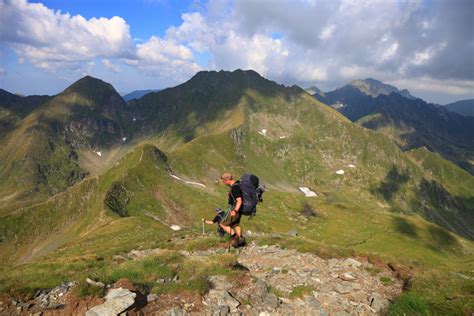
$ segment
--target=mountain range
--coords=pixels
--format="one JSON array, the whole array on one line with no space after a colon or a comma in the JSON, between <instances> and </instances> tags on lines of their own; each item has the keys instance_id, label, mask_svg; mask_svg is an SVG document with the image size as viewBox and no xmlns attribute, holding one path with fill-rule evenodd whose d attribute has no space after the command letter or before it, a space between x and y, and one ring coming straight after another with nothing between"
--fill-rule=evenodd
<instances>
[{"instance_id":1,"label":"mountain range","mask_svg":"<svg viewBox=\"0 0 474 316\"><path fill-rule=\"evenodd\" d=\"M1 107L11 122L4 125L0 140L0 259L8 265L0 273L4 292L15 288L17 283L32 291L47 285L41 278L34 283L15 274L16 264L23 263L24 275L47 263L86 264L90 273L99 273L114 255L138 248L167 247L172 226L177 226L186 234L201 233L201 218L210 217L213 209L226 203L226 188L219 184L219 177L225 171L239 176L247 171L258 175L268 190L256 218L243 224L248 230L286 234L289 228L299 229L300 236L290 241L303 246L319 243L340 249L415 262L424 267L458 269L456 261L468 262L473 248L474 230L474 178L472 174L472 125L470 119L433 106L393 87L356 82L332 92L312 96L298 86L288 87L266 79L254 71L201 71L184 83L125 102L112 85L87 75L54 97L16 98L7 93ZM311 205L321 214L315 220L301 219L302 205ZM305 197L301 188L312 189L317 197ZM77 267L68 276L85 273ZM336 101L345 105L335 110L332 106Z\"/></svg>"},{"instance_id":2,"label":"mountain range","mask_svg":"<svg viewBox=\"0 0 474 316\"><path fill-rule=\"evenodd\" d=\"M357 80L336 90L321 94L313 94L317 99L331 106L354 122L365 127L384 133L398 144L403 151L415 148L425 147L451 161L472 174L474 174L474 166L472 162L474 158L474 121L473 117L462 116L435 105L427 103L410 95L408 91L400 91L393 86L387 85L373 79Z\"/></svg>"},{"instance_id":3,"label":"mountain range","mask_svg":"<svg viewBox=\"0 0 474 316\"><path fill-rule=\"evenodd\" d=\"M469 99L467 100L463 100L451 103L444 106L447 110L466 116L473 116L474 118L474 99Z\"/></svg>"},{"instance_id":4,"label":"mountain range","mask_svg":"<svg viewBox=\"0 0 474 316\"><path fill-rule=\"evenodd\" d=\"M127 102L133 99L138 99L149 93L159 91L159 89L148 89L146 90L135 90L129 93L122 95L122 98Z\"/></svg>"}]
</instances>

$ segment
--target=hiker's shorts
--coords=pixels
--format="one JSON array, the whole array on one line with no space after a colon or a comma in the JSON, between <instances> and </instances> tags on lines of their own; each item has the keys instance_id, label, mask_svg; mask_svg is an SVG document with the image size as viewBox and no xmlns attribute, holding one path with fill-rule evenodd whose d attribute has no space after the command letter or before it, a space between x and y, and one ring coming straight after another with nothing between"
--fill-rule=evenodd
<instances>
[{"instance_id":1,"label":"hiker's shorts","mask_svg":"<svg viewBox=\"0 0 474 316\"><path fill-rule=\"evenodd\" d=\"M232 228L233 228L240 225L241 213L239 212L235 215L237 216L233 216L233 217L229 215L225 221L224 221L223 225L229 226Z\"/></svg>"}]
</instances>

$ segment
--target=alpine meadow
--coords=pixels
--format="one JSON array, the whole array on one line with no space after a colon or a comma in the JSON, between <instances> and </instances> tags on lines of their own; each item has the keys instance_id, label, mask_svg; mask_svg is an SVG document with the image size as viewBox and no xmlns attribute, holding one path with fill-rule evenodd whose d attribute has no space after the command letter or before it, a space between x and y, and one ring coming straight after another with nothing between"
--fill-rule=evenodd
<instances>
[{"instance_id":1,"label":"alpine meadow","mask_svg":"<svg viewBox=\"0 0 474 316\"><path fill-rule=\"evenodd\" d=\"M474 111L473 6L471 1L406 2L296 1L182 1L138 1L134 3L99 1L100 5L55 2L31 3L25 0L0 0L0 295L0 315L470 315L474 313L474 121ZM252 216L242 211L252 202ZM387 9L383 22L375 15ZM457 50L458 57L449 56L447 49Z\"/></svg>"}]
</instances>

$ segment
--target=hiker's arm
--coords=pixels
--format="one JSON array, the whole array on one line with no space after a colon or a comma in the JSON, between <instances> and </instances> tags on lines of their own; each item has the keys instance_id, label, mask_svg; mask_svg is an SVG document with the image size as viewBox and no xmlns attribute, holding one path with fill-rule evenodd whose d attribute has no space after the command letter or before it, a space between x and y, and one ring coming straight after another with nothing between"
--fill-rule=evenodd
<instances>
[{"instance_id":1,"label":"hiker's arm","mask_svg":"<svg viewBox=\"0 0 474 316\"><path fill-rule=\"evenodd\" d=\"M242 199L241 197L237 197L236 199L236 203L235 207L233 210L232 209L231 216L235 216L240 209L240 208L242 204Z\"/></svg>"},{"instance_id":2,"label":"hiker's arm","mask_svg":"<svg viewBox=\"0 0 474 316\"><path fill-rule=\"evenodd\" d=\"M215 223L213 221L205 220L203 217L202 222L203 222L207 224L211 224L211 225Z\"/></svg>"}]
</instances>

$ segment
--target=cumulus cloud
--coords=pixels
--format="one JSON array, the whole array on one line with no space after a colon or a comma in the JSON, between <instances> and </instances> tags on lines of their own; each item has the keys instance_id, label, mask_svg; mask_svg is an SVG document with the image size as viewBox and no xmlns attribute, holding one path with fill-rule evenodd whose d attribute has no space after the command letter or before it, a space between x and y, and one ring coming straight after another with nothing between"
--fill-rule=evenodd
<instances>
[{"instance_id":1,"label":"cumulus cloud","mask_svg":"<svg viewBox=\"0 0 474 316\"><path fill-rule=\"evenodd\" d=\"M115 16L109 19L105 18L92 18L88 20L79 15L73 16L69 14L51 10L40 3L29 3L25 0L0 1L0 40L10 43L19 56L26 58L35 66L45 69L52 69L71 66L75 68L78 62L87 61L97 57L124 57L131 53L131 39L128 25L123 18Z\"/></svg>"},{"instance_id":2,"label":"cumulus cloud","mask_svg":"<svg viewBox=\"0 0 474 316\"><path fill-rule=\"evenodd\" d=\"M103 66L112 71L119 71L118 61L151 76L161 77L167 84L179 83L201 69L254 69L269 78L287 84L338 86L356 78L373 77L387 82L409 83L421 90L440 89L448 93L459 93L471 89L474 81L474 32L472 26L474 11L474 2L469 0L446 1L346 0L322 1L296 0L210 0L203 4L199 1L192 12L181 13L182 22L168 28L162 37L154 36L141 40L133 40L127 22L120 17L87 19L52 10L41 4L28 3L24 0L0 0L0 40L10 42L20 57L27 59L35 66L45 69L57 67L76 67L95 58L101 58ZM206 62L199 64L195 59L200 53L206 56Z\"/></svg>"},{"instance_id":3,"label":"cumulus cloud","mask_svg":"<svg viewBox=\"0 0 474 316\"><path fill-rule=\"evenodd\" d=\"M114 64L108 59L103 59L102 62L103 66L107 69L113 72L118 73L121 71L120 67Z\"/></svg>"}]
</instances>

